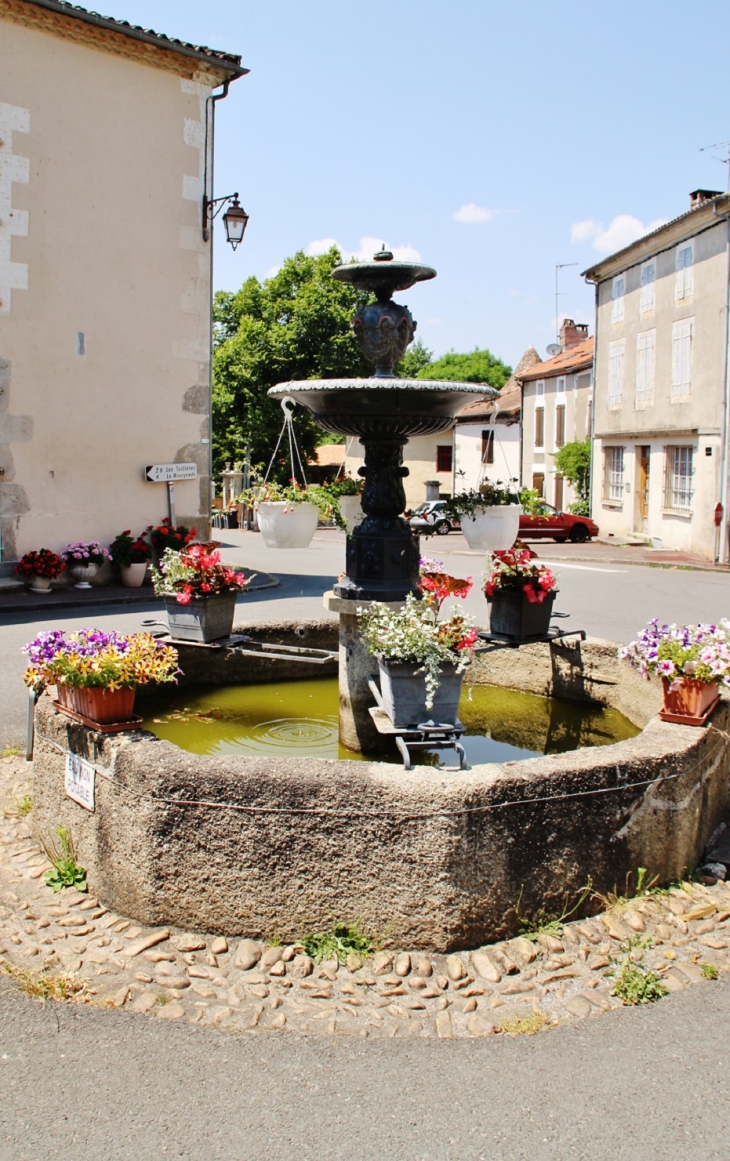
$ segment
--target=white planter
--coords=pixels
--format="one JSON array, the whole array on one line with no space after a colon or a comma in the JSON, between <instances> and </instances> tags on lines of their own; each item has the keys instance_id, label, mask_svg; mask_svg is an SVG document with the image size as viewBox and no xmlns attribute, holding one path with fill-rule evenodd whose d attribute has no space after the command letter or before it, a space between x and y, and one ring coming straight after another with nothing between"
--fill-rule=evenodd
<instances>
[{"instance_id":1,"label":"white planter","mask_svg":"<svg viewBox=\"0 0 730 1161\"><path fill-rule=\"evenodd\" d=\"M139 587L143 584L147 567L146 561L139 563L133 563L126 567L120 569L122 584L126 587Z\"/></svg>"},{"instance_id":2,"label":"white planter","mask_svg":"<svg viewBox=\"0 0 730 1161\"><path fill-rule=\"evenodd\" d=\"M99 566L95 563L90 563L85 565L76 564L71 567L71 572L77 582L74 587L80 589L91 589L90 581L96 576Z\"/></svg>"},{"instance_id":3,"label":"white planter","mask_svg":"<svg viewBox=\"0 0 730 1161\"><path fill-rule=\"evenodd\" d=\"M338 502L340 510L346 525L347 533L351 535L356 527L362 522L364 515L362 508L360 495L344 495L339 498Z\"/></svg>"},{"instance_id":4,"label":"white planter","mask_svg":"<svg viewBox=\"0 0 730 1161\"><path fill-rule=\"evenodd\" d=\"M51 589L51 578L41 576L35 573L34 573L30 582L30 591L37 593L48 593Z\"/></svg>"},{"instance_id":5,"label":"white planter","mask_svg":"<svg viewBox=\"0 0 730 1161\"><path fill-rule=\"evenodd\" d=\"M316 505L308 502L298 503L290 503L285 501L269 502L260 503L257 510L258 524L266 546L274 548L308 548L319 521L319 510Z\"/></svg>"},{"instance_id":6,"label":"white planter","mask_svg":"<svg viewBox=\"0 0 730 1161\"><path fill-rule=\"evenodd\" d=\"M519 535L519 517L522 511L520 504L485 507L472 518L464 516L461 520L461 528L470 548L492 552L510 549Z\"/></svg>"}]
</instances>

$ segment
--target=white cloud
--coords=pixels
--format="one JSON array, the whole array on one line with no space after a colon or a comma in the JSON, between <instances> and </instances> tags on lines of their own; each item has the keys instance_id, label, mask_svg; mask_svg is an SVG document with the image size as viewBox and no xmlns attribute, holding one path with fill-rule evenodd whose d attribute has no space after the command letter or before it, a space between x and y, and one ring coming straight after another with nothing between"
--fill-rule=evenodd
<instances>
[{"instance_id":1,"label":"white cloud","mask_svg":"<svg viewBox=\"0 0 730 1161\"><path fill-rule=\"evenodd\" d=\"M275 265L268 270L264 276L267 280L274 277L278 273L281 268L279 265Z\"/></svg>"},{"instance_id":2,"label":"white cloud","mask_svg":"<svg viewBox=\"0 0 730 1161\"><path fill-rule=\"evenodd\" d=\"M587 219L573 224L571 228L571 242L582 243L592 240L593 248L600 253L608 254L622 249L646 234L665 224L666 219L660 218L644 224L637 218L629 214L616 215L607 227L593 219Z\"/></svg>"},{"instance_id":3,"label":"white cloud","mask_svg":"<svg viewBox=\"0 0 730 1161\"><path fill-rule=\"evenodd\" d=\"M452 216L455 221L464 224L477 224L489 222L494 219L499 211L490 209L486 207L481 207L472 202L464 205L454 212Z\"/></svg>"},{"instance_id":4,"label":"white cloud","mask_svg":"<svg viewBox=\"0 0 730 1161\"><path fill-rule=\"evenodd\" d=\"M370 261L375 253L384 245L384 239L366 236L360 238L360 248L352 251L333 238L326 238L309 242L306 251L308 255L313 256L324 254L333 246L337 246L342 255L343 261L349 261L354 258L359 261ZM389 246L385 243L386 249L390 250L396 260L416 262L421 260L420 252L410 244L398 246Z\"/></svg>"}]
</instances>

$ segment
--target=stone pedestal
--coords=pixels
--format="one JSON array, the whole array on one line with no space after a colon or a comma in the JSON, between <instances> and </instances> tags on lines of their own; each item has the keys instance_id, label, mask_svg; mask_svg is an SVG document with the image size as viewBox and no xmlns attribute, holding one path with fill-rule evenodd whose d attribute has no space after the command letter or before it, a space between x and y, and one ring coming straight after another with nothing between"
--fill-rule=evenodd
<instances>
[{"instance_id":1,"label":"stone pedestal","mask_svg":"<svg viewBox=\"0 0 730 1161\"><path fill-rule=\"evenodd\" d=\"M377 732L369 712L375 701L367 683L368 674L377 672L377 662L368 652L362 639L357 609L367 603L343 599L330 591L323 595L324 607L330 611L339 613L339 737L341 744L351 750L371 754L390 752L393 743ZM400 601L389 603L389 607L400 609L404 604Z\"/></svg>"}]
</instances>

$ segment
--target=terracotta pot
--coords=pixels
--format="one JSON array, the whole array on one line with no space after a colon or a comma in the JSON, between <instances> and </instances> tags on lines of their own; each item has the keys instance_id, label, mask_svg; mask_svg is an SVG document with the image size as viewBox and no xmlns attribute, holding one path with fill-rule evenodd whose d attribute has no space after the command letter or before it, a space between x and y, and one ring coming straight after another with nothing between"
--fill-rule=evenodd
<instances>
[{"instance_id":1,"label":"terracotta pot","mask_svg":"<svg viewBox=\"0 0 730 1161\"><path fill-rule=\"evenodd\" d=\"M120 569L122 582L125 587L139 587L143 584L147 567L147 562L133 563Z\"/></svg>"},{"instance_id":2,"label":"terracotta pot","mask_svg":"<svg viewBox=\"0 0 730 1161\"><path fill-rule=\"evenodd\" d=\"M492 552L510 549L519 535L519 517L522 511L521 504L487 506L472 517L462 517L461 528L470 548Z\"/></svg>"},{"instance_id":3,"label":"terracotta pot","mask_svg":"<svg viewBox=\"0 0 730 1161\"><path fill-rule=\"evenodd\" d=\"M664 713L690 720L685 724L691 724L693 718L699 725L719 697L719 682L704 682L685 677L673 681L662 678L664 700Z\"/></svg>"},{"instance_id":4,"label":"terracotta pot","mask_svg":"<svg viewBox=\"0 0 730 1161\"><path fill-rule=\"evenodd\" d=\"M50 591L51 587L51 578L42 576L36 573L34 573L30 581L30 591L37 593L46 593Z\"/></svg>"},{"instance_id":5,"label":"terracotta pot","mask_svg":"<svg viewBox=\"0 0 730 1161\"><path fill-rule=\"evenodd\" d=\"M78 688L67 685L58 685L58 701L63 705L99 724L127 721L132 719L136 688L123 688L113 691L99 687Z\"/></svg>"}]
</instances>

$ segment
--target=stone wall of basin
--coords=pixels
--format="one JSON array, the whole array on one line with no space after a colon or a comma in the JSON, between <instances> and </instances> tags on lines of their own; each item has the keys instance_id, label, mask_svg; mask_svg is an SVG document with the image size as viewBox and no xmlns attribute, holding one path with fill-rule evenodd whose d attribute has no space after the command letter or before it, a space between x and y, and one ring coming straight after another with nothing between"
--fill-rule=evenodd
<instances>
[{"instance_id":1,"label":"stone wall of basin","mask_svg":"<svg viewBox=\"0 0 730 1161\"><path fill-rule=\"evenodd\" d=\"M60 824L70 828L92 892L108 907L149 924L173 924L185 929L290 941L338 921L355 922L394 944L442 952L479 945L517 932L517 900L523 913L560 912L565 896L573 897L590 876L597 891L623 890L627 873L642 865L666 882L694 866L725 808L728 792L730 701L722 701L706 729L664 723L655 715L660 691L615 661L615 645L589 641L574 647L539 645L482 656L469 679L616 705L644 729L636 738L610 746L502 764L481 765L461 774L424 767L408 772L393 764L315 759L193 755L141 731L104 737L57 714L45 695L38 704L32 816L39 836L49 837ZM67 797L63 788L66 751L83 755L96 768L96 810L91 813Z\"/></svg>"}]
</instances>

